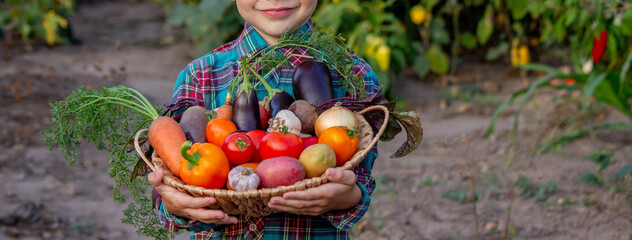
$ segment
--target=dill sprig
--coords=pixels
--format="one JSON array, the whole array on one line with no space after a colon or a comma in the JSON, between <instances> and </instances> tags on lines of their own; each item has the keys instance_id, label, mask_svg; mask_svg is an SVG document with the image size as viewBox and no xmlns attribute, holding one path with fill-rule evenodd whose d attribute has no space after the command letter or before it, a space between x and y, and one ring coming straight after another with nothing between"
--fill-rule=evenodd
<instances>
[{"instance_id":1,"label":"dill sprig","mask_svg":"<svg viewBox=\"0 0 632 240\"><path fill-rule=\"evenodd\" d=\"M345 39L330 32L324 32L316 29L304 32L286 33L282 35L277 44L264 48L245 59L246 63L265 73L263 77L265 79L277 69L287 66L291 57L303 57L322 61L326 62L329 67L334 69L339 74L342 85L345 91L358 98L363 98L367 96L366 92L363 86L362 77L357 74L352 72L354 65L354 61L350 51L344 43ZM312 55L308 56L296 54L291 51L279 51L287 47L294 48L306 48Z\"/></svg>"},{"instance_id":2,"label":"dill sprig","mask_svg":"<svg viewBox=\"0 0 632 240\"><path fill-rule=\"evenodd\" d=\"M146 178L140 177L135 177L134 167L138 161L138 157L131 144L133 134L142 128L147 128L152 120L159 116L159 109L153 106L136 90L122 86L109 88L104 88L100 91L85 90L81 86L63 100L51 103L51 125L42 131L45 145L52 151L57 146L70 165L75 166L79 165L78 149L82 143L88 143L96 146L98 150L107 151L110 167L107 174L114 179L113 198L122 203L128 203L122 222L137 226L137 233L158 239L165 239L173 236L160 224L152 207L151 186Z\"/></svg>"}]
</instances>

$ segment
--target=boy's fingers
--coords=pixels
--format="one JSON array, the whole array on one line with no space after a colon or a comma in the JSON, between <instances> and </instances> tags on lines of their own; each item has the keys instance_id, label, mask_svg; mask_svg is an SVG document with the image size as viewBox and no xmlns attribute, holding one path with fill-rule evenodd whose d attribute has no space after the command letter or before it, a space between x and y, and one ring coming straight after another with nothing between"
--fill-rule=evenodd
<instances>
[{"instance_id":1,"label":"boy's fingers","mask_svg":"<svg viewBox=\"0 0 632 240\"><path fill-rule=\"evenodd\" d=\"M210 197L206 198L199 198L188 196L190 195L183 194L182 198L178 199L179 202L181 202L181 205L186 205L186 208L196 209L197 208L203 208L213 204L216 202L215 198Z\"/></svg>"},{"instance_id":2,"label":"boy's fingers","mask_svg":"<svg viewBox=\"0 0 632 240\"><path fill-rule=\"evenodd\" d=\"M324 207L325 204L323 200L303 200L285 199L279 198L277 199L272 199L270 200L269 205L276 206L274 207L280 206L284 206L294 208L317 208Z\"/></svg>"},{"instance_id":3,"label":"boy's fingers","mask_svg":"<svg viewBox=\"0 0 632 240\"><path fill-rule=\"evenodd\" d=\"M330 168L326 170L326 176L328 180L332 182L339 183L347 185L351 185L355 184L356 177L354 172L349 170L343 170L343 171L332 168Z\"/></svg>"},{"instance_id":4,"label":"boy's fingers","mask_svg":"<svg viewBox=\"0 0 632 240\"><path fill-rule=\"evenodd\" d=\"M215 210L200 208L202 209L188 209L186 212L189 218L198 220L206 223L227 224L232 224L237 223L237 218L229 216L220 210Z\"/></svg>"},{"instance_id":5,"label":"boy's fingers","mask_svg":"<svg viewBox=\"0 0 632 240\"><path fill-rule=\"evenodd\" d=\"M288 192L284 194L282 198L287 199L308 200L316 200L325 197L322 191L318 190L322 188L312 188L301 191L298 191ZM270 200L272 200L276 197L274 197ZM277 197L280 198L282 197Z\"/></svg>"},{"instance_id":6,"label":"boy's fingers","mask_svg":"<svg viewBox=\"0 0 632 240\"><path fill-rule=\"evenodd\" d=\"M156 171L149 173L148 177L148 181L155 187L157 187L161 185L162 184L162 180L164 176L164 173L162 169L156 169Z\"/></svg>"}]
</instances>

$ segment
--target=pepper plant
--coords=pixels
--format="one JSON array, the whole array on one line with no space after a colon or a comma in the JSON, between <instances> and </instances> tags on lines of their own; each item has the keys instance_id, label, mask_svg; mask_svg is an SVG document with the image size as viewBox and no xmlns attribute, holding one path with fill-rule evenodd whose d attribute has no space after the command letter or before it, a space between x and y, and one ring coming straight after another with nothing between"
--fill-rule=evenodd
<instances>
[{"instance_id":1,"label":"pepper plant","mask_svg":"<svg viewBox=\"0 0 632 240\"><path fill-rule=\"evenodd\" d=\"M520 65L523 69L547 73L528 87L514 93L511 97L498 107L491 120L487 132L488 137L492 132L497 118L500 114L511 102L520 97L520 110L533 95L537 89L544 87L551 87L573 91L580 91L583 95L583 103L580 109L585 113L593 98L597 104L608 105L619 111L629 118L629 122L619 123L610 123L589 125L579 129L572 129L562 134L553 140L542 145L536 153L540 153L578 138L589 132L599 129L632 130L632 77L628 74L632 61L632 50L628 47L632 39L632 4L628 3L611 1L594 1L568 0L563 2L566 9L543 9L547 6L533 5L524 15L538 13L542 24L540 39L549 44L560 44L569 43L569 61L572 65L570 72L564 72L549 66L537 64ZM514 126L511 136L512 142L515 137L520 111L515 113ZM564 79L571 84L557 85L552 82L558 79ZM545 1L551 4L556 1ZM534 11L540 9L540 12Z\"/></svg>"}]
</instances>

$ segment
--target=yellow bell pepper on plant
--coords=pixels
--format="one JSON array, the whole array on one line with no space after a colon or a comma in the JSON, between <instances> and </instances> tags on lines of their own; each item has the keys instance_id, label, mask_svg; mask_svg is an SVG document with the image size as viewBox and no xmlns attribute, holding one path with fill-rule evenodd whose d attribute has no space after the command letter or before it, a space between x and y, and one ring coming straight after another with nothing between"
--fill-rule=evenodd
<instances>
[{"instance_id":1,"label":"yellow bell pepper on plant","mask_svg":"<svg viewBox=\"0 0 632 240\"><path fill-rule=\"evenodd\" d=\"M424 22L425 19L427 14L425 8L424 8L420 5L416 5L412 7L410 11L410 15L412 22L418 25Z\"/></svg>"},{"instance_id":2,"label":"yellow bell pepper on plant","mask_svg":"<svg viewBox=\"0 0 632 240\"><path fill-rule=\"evenodd\" d=\"M530 62L530 55L528 47L526 45L522 45L519 47L512 47L510 51L511 64L515 67L517 67L520 65L529 64Z\"/></svg>"},{"instance_id":3,"label":"yellow bell pepper on plant","mask_svg":"<svg viewBox=\"0 0 632 240\"><path fill-rule=\"evenodd\" d=\"M364 52L366 56L374 57L376 50L378 46L383 44L383 39L379 37L372 34L368 34L364 45Z\"/></svg>"},{"instance_id":4,"label":"yellow bell pepper on plant","mask_svg":"<svg viewBox=\"0 0 632 240\"><path fill-rule=\"evenodd\" d=\"M381 44L376 50L374 56L377 62L378 68L383 71L387 71L388 70L390 66L390 62L391 50L389 46L385 44Z\"/></svg>"}]
</instances>

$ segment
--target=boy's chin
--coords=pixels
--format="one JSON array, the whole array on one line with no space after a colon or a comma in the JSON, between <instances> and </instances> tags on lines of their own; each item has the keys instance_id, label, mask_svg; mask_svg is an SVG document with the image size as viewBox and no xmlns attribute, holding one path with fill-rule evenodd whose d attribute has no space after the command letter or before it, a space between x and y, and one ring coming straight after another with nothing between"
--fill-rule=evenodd
<instances>
[{"instance_id":1,"label":"boy's chin","mask_svg":"<svg viewBox=\"0 0 632 240\"><path fill-rule=\"evenodd\" d=\"M287 25L280 25L276 26L272 25L269 25L262 29L260 29L256 28L260 34L264 34L271 37L276 38L278 38L285 33L289 31L293 31L297 29L292 29Z\"/></svg>"}]
</instances>

